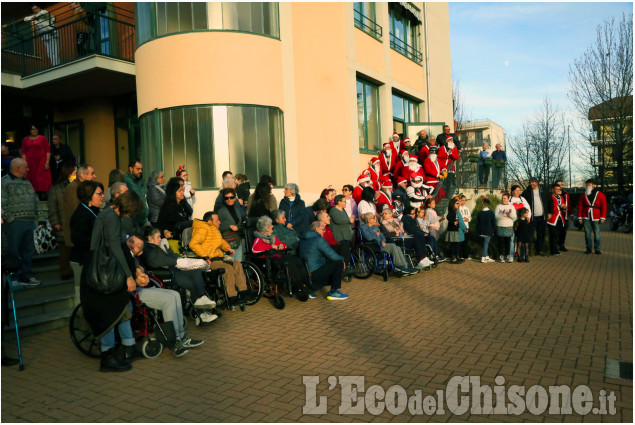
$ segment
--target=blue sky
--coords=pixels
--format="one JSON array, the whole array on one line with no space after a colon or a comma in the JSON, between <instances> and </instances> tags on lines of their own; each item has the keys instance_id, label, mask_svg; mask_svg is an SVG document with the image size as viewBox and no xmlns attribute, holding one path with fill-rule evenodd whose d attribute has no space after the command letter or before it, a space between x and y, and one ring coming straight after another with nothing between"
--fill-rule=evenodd
<instances>
[{"instance_id":1,"label":"blue sky","mask_svg":"<svg viewBox=\"0 0 635 425\"><path fill-rule=\"evenodd\" d=\"M633 3L462 3L449 3L452 68L454 78L458 78L469 116L473 119L488 118L501 125L509 136L520 131L523 121L532 116L546 95L571 117L577 116L567 98L569 64L581 55L594 40L596 27L606 19L613 17L620 20L623 12L630 13L633 9Z\"/></svg>"}]
</instances>

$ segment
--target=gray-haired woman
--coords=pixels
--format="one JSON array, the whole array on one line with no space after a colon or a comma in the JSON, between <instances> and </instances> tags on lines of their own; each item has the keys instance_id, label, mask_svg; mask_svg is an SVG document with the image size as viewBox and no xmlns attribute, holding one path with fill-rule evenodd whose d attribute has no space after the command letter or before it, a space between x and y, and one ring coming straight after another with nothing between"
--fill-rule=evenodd
<instances>
[{"instance_id":1,"label":"gray-haired woman","mask_svg":"<svg viewBox=\"0 0 635 425\"><path fill-rule=\"evenodd\" d=\"M286 212L287 223L287 227L295 230L299 237L308 229L310 223L310 219L306 213L306 207L304 202L299 195L299 189L296 183L287 183L284 188L284 198L280 201L279 210Z\"/></svg>"},{"instance_id":2,"label":"gray-haired woman","mask_svg":"<svg viewBox=\"0 0 635 425\"><path fill-rule=\"evenodd\" d=\"M163 171L153 171L148 179L147 186L147 192L146 197L149 210L148 219L152 226L156 226L160 210L165 201L166 195L164 183L165 183L165 177Z\"/></svg>"}]
</instances>

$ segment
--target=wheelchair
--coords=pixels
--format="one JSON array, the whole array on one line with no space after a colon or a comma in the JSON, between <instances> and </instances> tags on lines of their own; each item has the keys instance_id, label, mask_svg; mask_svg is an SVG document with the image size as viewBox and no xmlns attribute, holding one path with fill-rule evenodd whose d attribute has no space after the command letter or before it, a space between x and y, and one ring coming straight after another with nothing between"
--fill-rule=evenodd
<instances>
[{"instance_id":1,"label":"wheelchair","mask_svg":"<svg viewBox=\"0 0 635 425\"><path fill-rule=\"evenodd\" d=\"M399 247L400 247L407 261L412 268L416 267L418 263L416 261L416 254L414 249L406 247L406 240L414 237L412 236L391 236L390 241L394 243ZM425 246L428 258L433 259L433 263L431 265L424 268L421 270L428 271L437 267L439 263L437 258L432 248L428 243Z\"/></svg>"},{"instance_id":2,"label":"wheelchair","mask_svg":"<svg viewBox=\"0 0 635 425\"><path fill-rule=\"evenodd\" d=\"M150 308L140 301L138 292L130 293L133 308L131 322L131 326L138 350L147 358L151 359L157 357L162 353L164 346L173 346L173 339L169 336L175 334L171 322L167 322L170 328L165 328L159 311ZM74 308L70 318L69 329L71 339L76 348L85 355L96 358L101 357L100 342L94 336L83 314L83 307L81 303ZM151 285L162 288L164 287L161 281L153 275L149 274ZM187 319L184 315L184 328L187 324ZM116 340L120 339L118 333L116 333Z\"/></svg>"},{"instance_id":3,"label":"wheelchair","mask_svg":"<svg viewBox=\"0 0 635 425\"><path fill-rule=\"evenodd\" d=\"M390 274L395 271L395 267L389 254L383 251L381 245L377 242L365 241L363 237L361 227L358 230L359 243L351 249L351 257L357 260L354 265L356 272L359 266L365 272L364 277L367 278L374 273L382 276L384 281L388 280Z\"/></svg>"},{"instance_id":4,"label":"wheelchair","mask_svg":"<svg viewBox=\"0 0 635 425\"><path fill-rule=\"evenodd\" d=\"M286 293L302 302L306 302L309 298L310 291L305 288L294 288L289 273L287 265L287 256L291 255L290 250L278 251L269 250L263 253L264 258L259 258L260 255L252 254L251 249L254 239L253 235L254 227L243 227L243 234L244 236L243 241L247 247L245 251L245 258L249 259L248 263L257 267L258 271L263 278L263 282L261 295L272 300L273 306L277 309L285 309L286 303L282 293ZM272 263L272 257L281 255L283 268ZM310 273L308 279L310 283Z\"/></svg>"}]
</instances>

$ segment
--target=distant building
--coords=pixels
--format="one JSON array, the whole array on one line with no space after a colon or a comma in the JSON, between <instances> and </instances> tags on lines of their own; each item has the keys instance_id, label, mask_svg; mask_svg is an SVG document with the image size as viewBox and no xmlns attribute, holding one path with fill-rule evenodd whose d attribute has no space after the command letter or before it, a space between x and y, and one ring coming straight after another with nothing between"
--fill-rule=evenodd
<instances>
[{"instance_id":1,"label":"distant building","mask_svg":"<svg viewBox=\"0 0 635 425\"><path fill-rule=\"evenodd\" d=\"M591 145L596 148L591 161L596 170L597 179L604 190L611 189L623 189L632 188L633 170L633 96L615 98L597 105L589 109L588 118L592 125Z\"/></svg>"},{"instance_id":2,"label":"distant building","mask_svg":"<svg viewBox=\"0 0 635 425\"><path fill-rule=\"evenodd\" d=\"M472 120L465 123L459 123L456 133L461 143L462 150L466 155L474 154L481 150L484 143L488 143L490 152L494 150L496 144L500 143L503 151L505 148L505 132L503 128L494 122L488 119Z\"/></svg>"}]
</instances>

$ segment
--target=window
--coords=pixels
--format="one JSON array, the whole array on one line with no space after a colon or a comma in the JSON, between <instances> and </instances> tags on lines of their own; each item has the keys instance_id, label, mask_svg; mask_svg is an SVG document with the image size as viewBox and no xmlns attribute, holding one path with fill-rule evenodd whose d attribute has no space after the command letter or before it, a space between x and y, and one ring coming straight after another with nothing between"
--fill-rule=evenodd
<instances>
[{"instance_id":1,"label":"window","mask_svg":"<svg viewBox=\"0 0 635 425\"><path fill-rule=\"evenodd\" d=\"M356 27L377 39L381 39L382 35L382 27L377 24L376 22L375 3L371 2L354 2L354 23Z\"/></svg>"},{"instance_id":2,"label":"window","mask_svg":"<svg viewBox=\"0 0 635 425\"><path fill-rule=\"evenodd\" d=\"M272 37L279 38L278 3L265 2L261 3L257 2L222 2L223 29L240 31L268 35Z\"/></svg>"},{"instance_id":3,"label":"window","mask_svg":"<svg viewBox=\"0 0 635 425\"><path fill-rule=\"evenodd\" d=\"M478 145L482 145L483 143L483 131L481 130L477 130L479 131L475 131L475 143Z\"/></svg>"},{"instance_id":4,"label":"window","mask_svg":"<svg viewBox=\"0 0 635 425\"><path fill-rule=\"evenodd\" d=\"M153 11L151 3L147 2L135 2L136 30L137 46L139 46L152 38L153 17L152 13Z\"/></svg>"},{"instance_id":5,"label":"window","mask_svg":"<svg viewBox=\"0 0 635 425\"><path fill-rule=\"evenodd\" d=\"M419 12L411 6L407 8L400 3L389 3L390 39L390 47L394 50L400 53L419 64L422 62L422 54L419 47L420 43L420 31L421 21L418 15Z\"/></svg>"},{"instance_id":6,"label":"window","mask_svg":"<svg viewBox=\"0 0 635 425\"><path fill-rule=\"evenodd\" d=\"M156 22L157 28L156 35L159 36L175 33L196 30L203 30L207 29L207 3L173 2L158 2L156 5Z\"/></svg>"},{"instance_id":7,"label":"window","mask_svg":"<svg viewBox=\"0 0 635 425\"><path fill-rule=\"evenodd\" d=\"M364 80L357 79L357 99L359 149L376 151L380 145L379 92L377 86Z\"/></svg>"},{"instance_id":8,"label":"window","mask_svg":"<svg viewBox=\"0 0 635 425\"><path fill-rule=\"evenodd\" d=\"M181 165L185 165L189 173L189 178L193 186L199 188L214 188L220 176L216 176L216 172L229 168L237 172L243 172L255 178L263 174L271 175L276 182L286 181L282 112L278 109L261 106L220 106L224 112L214 119L214 110L219 106L203 106L170 108L146 113L140 118L141 136L141 148L140 157L149 170L163 170L166 175L175 175L177 168ZM215 140L214 136L220 136L221 140Z\"/></svg>"},{"instance_id":9,"label":"window","mask_svg":"<svg viewBox=\"0 0 635 425\"><path fill-rule=\"evenodd\" d=\"M399 134L403 134L404 126L405 123L415 122L419 122L419 106L417 101L406 98L393 93L392 97L393 113L393 121L394 131Z\"/></svg>"}]
</instances>

